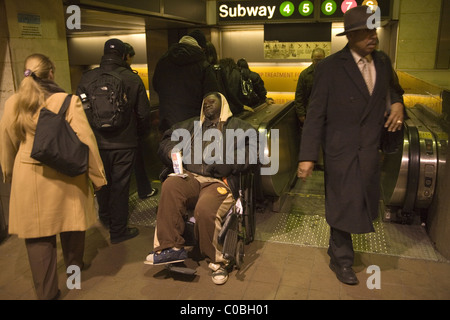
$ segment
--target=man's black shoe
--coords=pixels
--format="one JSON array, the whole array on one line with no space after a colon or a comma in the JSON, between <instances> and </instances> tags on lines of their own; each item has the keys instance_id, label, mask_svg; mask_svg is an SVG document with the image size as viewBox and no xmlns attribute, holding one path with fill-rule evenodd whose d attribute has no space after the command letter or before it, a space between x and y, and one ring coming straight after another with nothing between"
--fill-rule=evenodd
<instances>
[{"instance_id":1,"label":"man's black shoe","mask_svg":"<svg viewBox=\"0 0 450 320\"><path fill-rule=\"evenodd\" d=\"M355 273L351 267L340 267L336 265L332 262L331 261L329 266L332 271L335 272L337 279L342 282L349 285L356 285L360 282L357 278Z\"/></svg>"},{"instance_id":2,"label":"man's black shoe","mask_svg":"<svg viewBox=\"0 0 450 320\"><path fill-rule=\"evenodd\" d=\"M128 228L125 234L115 237L111 237L111 242L112 244L116 244L130 239L135 237L139 234L139 230L138 229L133 227L134 228Z\"/></svg>"}]
</instances>

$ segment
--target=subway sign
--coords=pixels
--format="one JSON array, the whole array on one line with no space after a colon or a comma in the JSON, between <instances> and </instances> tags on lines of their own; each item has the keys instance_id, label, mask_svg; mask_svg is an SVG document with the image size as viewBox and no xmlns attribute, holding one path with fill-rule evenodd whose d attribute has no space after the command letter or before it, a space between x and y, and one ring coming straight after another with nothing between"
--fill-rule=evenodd
<instances>
[{"instance_id":1,"label":"subway sign","mask_svg":"<svg viewBox=\"0 0 450 320\"><path fill-rule=\"evenodd\" d=\"M382 18L389 18L391 11L391 0L292 0L288 1L282 0L230 0L226 1L217 1L217 19L218 23L244 23L261 22L259 23L290 21L301 21L342 20L346 10L359 5L367 5L375 9L380 8Z\"/></svg>"},{"instance_id":2,"label":"subway sign","mask_svg":"<svg viewBox=\"0 0 450 320\"><path fill-rule=\"evenodd\" d=\"M278 0L251 0L247 1L243 1L218 1L217 7L218 13L218 22L244 22L248 21L253 22L257 21L266 22L277 21L289 19L314 19L313 9L314 9L313 1L306 1L294 0L290 1ZM304 8L298 12L298 9L301 2Z\"/></svg>"}]
</instances>

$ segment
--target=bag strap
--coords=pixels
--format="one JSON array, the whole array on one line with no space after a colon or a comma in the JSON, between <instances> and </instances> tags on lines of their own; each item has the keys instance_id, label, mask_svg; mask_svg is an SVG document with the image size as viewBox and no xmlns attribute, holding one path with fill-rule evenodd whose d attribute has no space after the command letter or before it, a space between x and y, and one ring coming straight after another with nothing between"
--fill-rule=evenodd
<instances>
[{"instance_id":1,"label":"bag strap","mask_svg":"<svg viewBox=\"0 0 450 320\"><path fill-rule=\"evenodd\" d=\"M68 94L65 99L58 113L60 115L64 115L66 112L70 104L72 96L72 94Z\"/></svg>"}]
</instances>

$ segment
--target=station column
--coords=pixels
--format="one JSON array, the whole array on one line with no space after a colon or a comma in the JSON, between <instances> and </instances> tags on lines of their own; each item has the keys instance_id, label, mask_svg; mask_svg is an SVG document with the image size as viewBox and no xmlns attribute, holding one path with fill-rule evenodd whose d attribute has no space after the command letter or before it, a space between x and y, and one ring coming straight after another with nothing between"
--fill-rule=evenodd
<instances>
[{"instance_id":1,"label":"station column","mask_svg":"<svg viewBox=\"0 0 450 320\"><path fill-rule=\"evenodd\" d=\"M36 0L32 1L18 0L1 0L0 5L0 81L1 85L0 98L0 118L3 114L5 101L15 92L23 78L23 65L26 57L34 53L41 53L48 56L56 64L55 81L64 89L70 93L71 87L66 35L66 14L61 0ZM0 179L0 242L5 235L8 218L9 196L9 185L3 184Z\"/></svg>"}]
</instances>

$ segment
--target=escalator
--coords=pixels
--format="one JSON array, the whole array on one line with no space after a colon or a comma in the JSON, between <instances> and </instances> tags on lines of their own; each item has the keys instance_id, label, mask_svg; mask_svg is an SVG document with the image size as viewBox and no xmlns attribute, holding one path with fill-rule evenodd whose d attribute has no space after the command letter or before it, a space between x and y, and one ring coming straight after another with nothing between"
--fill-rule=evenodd
<instances>
[{"instance_id":1,"label":"escalator","mask_svg":"<svg viewBox=\"0 0 450 320\"><path fill-rule=\"evenodd\" d=\"M299 145L300 141L298 122L293 102L291 101L284 104L263 104L255 108L255 112L246 112L238 116L242 119L250 123L260 134L263 133L267 142L266 144L261 144L258 146L263 148L263 154L271 161L267 163L263 162L261 169L261 175L257 177L258 181L255 182L257 190L255 190L258 201L271 200L273 211L279 211L287 193L295 180L298 162Z\"/></svg>"},{"instance_id":2,"label":"escalator","mask_svg":"<svg viewBox=\"0 0 450 320\"><path fill-rule=\"evenodd\" d=\"M411 223L419 217L423 224L426 220L427 210L433 202L439 174L444 169L447 154L448 136L445 129L439 123L439 116L423 105L417 105L406 110L408 118L404 124L404 132L403 143L396 152L384 155L382 166L381 184L383 200L385 207L384 220L406 223Z\"/></svg>"}]
</instances>

